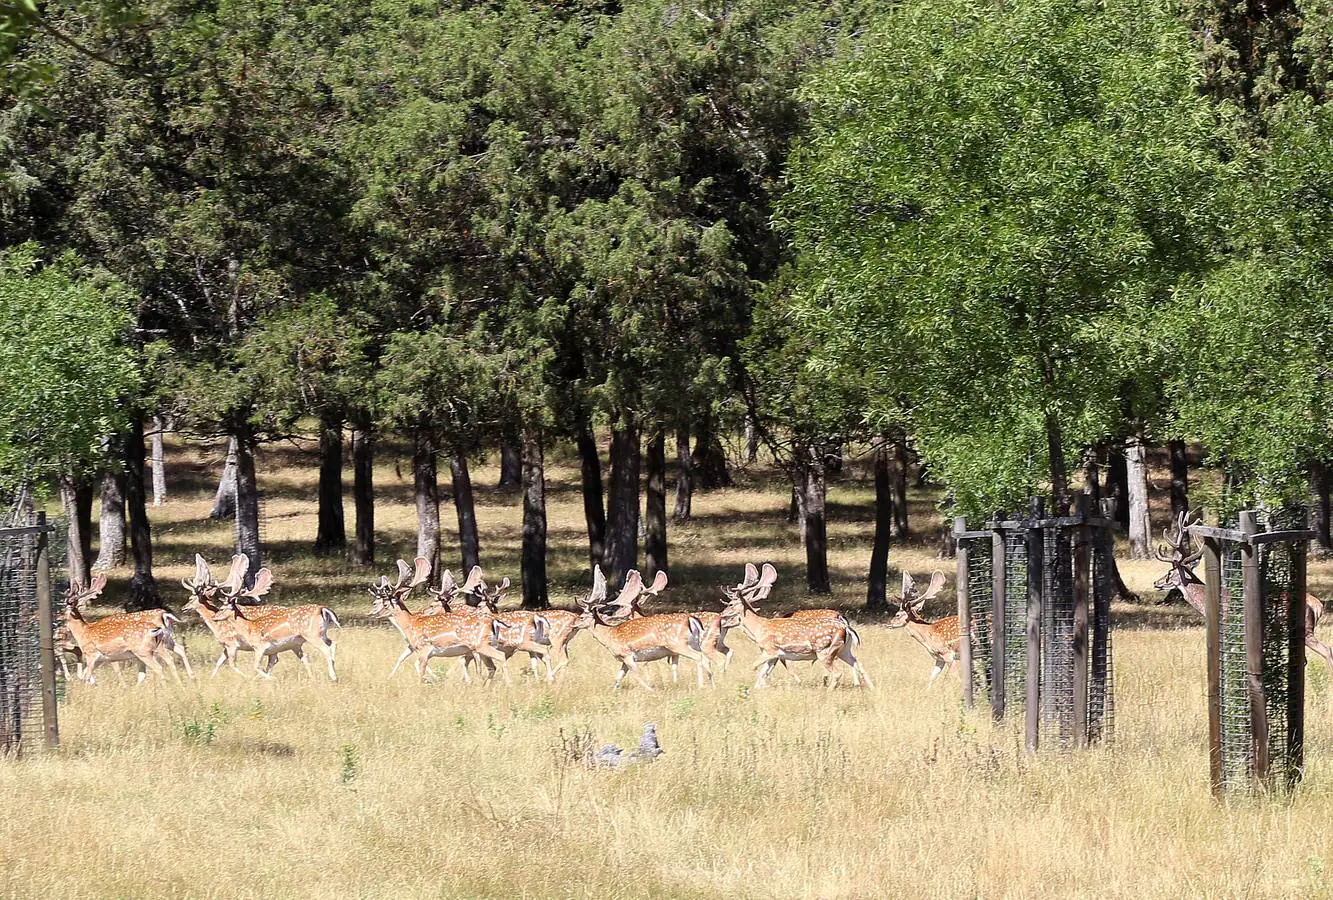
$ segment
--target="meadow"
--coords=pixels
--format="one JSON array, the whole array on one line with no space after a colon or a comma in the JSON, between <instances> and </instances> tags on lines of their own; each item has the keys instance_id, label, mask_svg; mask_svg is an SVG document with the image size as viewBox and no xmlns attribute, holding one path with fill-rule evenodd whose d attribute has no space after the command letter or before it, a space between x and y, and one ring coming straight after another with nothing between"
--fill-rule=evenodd
<instances>
[{"instance_id":1,"label":"meadow","mask_svg":"<svg viewBox=\"0 0 1333 900\"><path fill-rule=\"evenodd\" d=\"M930 659L907 635L856 613L875 690L824 692L805 664L799 686L776 672L772 689L751 690L754 649L738 630L731 639L737 657L714 688L696 689L688 664L677 687L655 663L658 690L610 689L617 665L589 636L575 638L566 677L552 687L513 661L514 684L464 685L450 662L426 685L405 670L385 679L402 641L390 625L368 620L370 573L312 555L315 466L296 448L278 447L259 459L275 603L322 602L340 616L338 684L284 657L270 682L208 675L217 647L196 621L184 628L197 681L135 684L107 672L98 685L71 684L61 709L62 750L0 765L0 897L127 897L902 897L1153 896L1278 897L1330 895L1325 829L1333 803L1333 706L1323 663L1311 659L1306 779L1292 799L1215 802L1208 791L1202 629L1185 606L1158 606L1151 586L1162 564L1121 562L1126 579L1146 603L1116 606L1115 663L1118 712L1115 745L1081 753L1024 753L1017 732L961 707L956 674L926 690ZM696 521L671 528L672 581L662 607L717 608L718 585L738 581L744 562L771 560L781 572L771 611L828 602L804 596L800 548L780 474L757 466L730 489L695 496ZM229 552L230 525L207 520L218 450L171 445L170 502L153 512L159 579L178 608L194 551L220 566ZM871 535L872 486L856 462L830 490L830 547L837 605L860 606ZM556 456L548 470L552 599L569 607L586 583L586 549L575 462ZM518 495L494 489L496 470L476 469L483 564L494 575L516 574L520 534ZM386 452L378 470L379 576L415 546L409 475ZM665 756L618 772L583 765L586 742L634 745L645 722L657 723ZM936 558L937 533L893 546L890 565L921 575L953 564ZM1333 565L1312 563L1311 589L1328 597ZM913 495L916 525L935 524L930 494ZM129 574L120 570L107 593L114 603ZM948 614L948 589L930 615Z\"/></svg>"}]
</instances>

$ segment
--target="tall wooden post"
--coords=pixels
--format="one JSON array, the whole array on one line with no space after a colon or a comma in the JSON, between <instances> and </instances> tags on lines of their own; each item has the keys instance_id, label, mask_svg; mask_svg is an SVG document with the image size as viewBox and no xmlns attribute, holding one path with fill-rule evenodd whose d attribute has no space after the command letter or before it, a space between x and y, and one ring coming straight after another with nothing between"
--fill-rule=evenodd
<instances>
[{"instance_id":1,"label":"tall wooden post","mask_svg":"<svg viewBox=\"0 0 1333 900\"><path fill-rule=\"evenodd\" d=\"M1257 545L1252 541L1258 530L1254 511L1242 511L1240 515L1240 530L1246 539L1241 544L1244 592L1243 603L1248 694L1250 700L1253 762L1254 777L1267 785L1271 771L1269 744L1269 726L1263 682L1263 595Z\"/></svg>"},{"instance_id":2,"label":"tall wooden post","mask_svg":"<svg viewBox=\"0 0 1333 900\"><path fill-rule=\"evenodd\" d=\"M49 533L44 512L38 512L37 525L39 529L37 536L36 573L36 591L39 624L40 671L44 740L46 749L56 749L59 744L55 671L54 624L50 570Z\"/></svg>"},{"instance_id":3,"label":"tall wooden post","mask_svg":"<svg viewBox=\"0 0 1333 900\"><path fill-rule=\"evenodd\" d=\"M1288 595L1288 659L1287 688L1288 770L1283 773L1287 786L1292 786L1302 776L1303 760L1305 681L1306 659L1305 655L1306 587L1306 542L1292 542L1290 546L1292 571Z\"/></svg>"},{"instance_id":4,"label":"tall wooden post","mask_svg":"<svg viewBox=\"0 0 1333 900\"><path fill-rule=\"evenodd\" d=\"M959 657L962 676L963 701L965 708L972 709L974 704L973 665L971 635L971 617L969 583L969 560L968 542L958 537L967 531L965 517L955 517L954 526L957 551L956 586L956 596L960 638L959 643Z\"/></svg>"},{"instance_id":5,"label":"tall wooden post","mask_svg":"<svg viewBox=\"0 0 1333 900\"><path fill-rule=\"evenodd\" d=\"M1075 525L1073 562L1075 570L1072 643L1074 743L1078 749L1086 746L1088 738L1088 660L1089 612L1091 588L1091 532L1087 523L1089 496L1077 495L1075 513L1079 524Z\"/></svg>"},{"instance_id":6,"label":"tall wooden post","mask_svg":"<svg viewBox=\"0 0 1333 900\"><path fill-rule=\"evenodd\" d=\"M992 536L992 616L991 623L992 669L991 700L993 720L999 721L1005 717L1006 689L1006 642L1005 627L1007 562L1004 532L1000 524L1004 519L1004 513L996 512L996 528Z\"/></svg>"},{"instance_id":7,"label":"tall wooden post","mask_svg":"<svg viewBox=\"0 0 1333 900\"><path fill-rule=\"evenodd\" d=\"M1223 792L1221 699L1221 607L1222 585L1221 542L1217 537L1207 536L1204 540L1203 557L1205 585L1204 597L1206 637L1206 663L1208 698L1210 776L1213 795L1220 797Z\"/></svg>"},{"instance_id":8,"label":"tall wooden post","mask_svg":"<svg viewBox=\"0 0 1333 900\"><path fill-rule=\"evenodd\" d=\"M1027 578L1028 586L1026 632L1026 691L1025 728L1027 749L1031 752L1037 751L1039 741L1042 616L1044 601L1043 559L1044 555L1044 528L1042 522L1045 512L1044 502L1034 498L1030 507L1031 524L1027 533Z\"/></svg>"}]
</instances>

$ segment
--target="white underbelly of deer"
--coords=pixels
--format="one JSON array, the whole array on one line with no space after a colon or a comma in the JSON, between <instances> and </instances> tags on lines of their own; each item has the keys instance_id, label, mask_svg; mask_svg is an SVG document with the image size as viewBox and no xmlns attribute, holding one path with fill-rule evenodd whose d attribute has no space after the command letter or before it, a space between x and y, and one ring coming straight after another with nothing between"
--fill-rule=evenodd
<instances>
[{"instance_id":1,"label":"white underbelly of deer","mask_svg":"<svg viewBox=\"0 0 1333 900\"><path fill-rule=\"evenodd\" d=\"M633 651L632 656L636 662L642 662L653 661L669 657L674 655L670 650L660 647L655 647Z\"/></svg>"}]
</instances>

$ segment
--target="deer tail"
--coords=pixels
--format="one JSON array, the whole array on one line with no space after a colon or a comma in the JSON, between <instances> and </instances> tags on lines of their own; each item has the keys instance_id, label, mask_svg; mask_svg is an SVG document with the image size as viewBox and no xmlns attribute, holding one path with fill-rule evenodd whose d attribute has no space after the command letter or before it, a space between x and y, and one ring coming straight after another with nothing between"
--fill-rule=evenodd
<instances>
[{"instance_id":1,"label":"deer tail","mask_svg":"<svg viewBox=\"0 0 1333 900\"><path fill-rule=\"evenodd\" d=\"M320 614L322 619L326 625L331 625L334 627L341 628L341 625L332 610L326 607L321 607Z\"/></svg>"}]
</instances>

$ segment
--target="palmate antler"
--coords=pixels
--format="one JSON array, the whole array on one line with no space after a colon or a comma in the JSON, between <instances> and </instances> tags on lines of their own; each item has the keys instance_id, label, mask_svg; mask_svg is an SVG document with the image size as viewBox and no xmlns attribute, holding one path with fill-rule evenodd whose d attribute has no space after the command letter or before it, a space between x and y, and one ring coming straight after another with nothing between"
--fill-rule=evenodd
<instances>
[{"instance_id":1,"label":"palmate antler","mask_svg":"<svg viewBox=\"0 0 1333 900\"><path fill-rule=\"evenodd\" d=\"M1190 511L1178 513L1174 518L1173 524L1165 533L1166 543L1159 544L1155 550L1155 555L1158 560L1168 564L1189 567L1196 563L1202 554L1202 548L1190 554L1191 540L1188 528L1202 520L1203 511L1200 507Z\"/></svg>"},{"instance_id":2,"label":"palmate antler","mask_svg":"<svg viewBox=\"0 0 1333 900\"><path fill-rule=\"evenodd\" d=\"M96 598L102 594L107 583L107 576L103 573L99 573L88 586L72 580L64 598L67 606L76 609L80 604Z\"/></svg>"}]
</instances>

